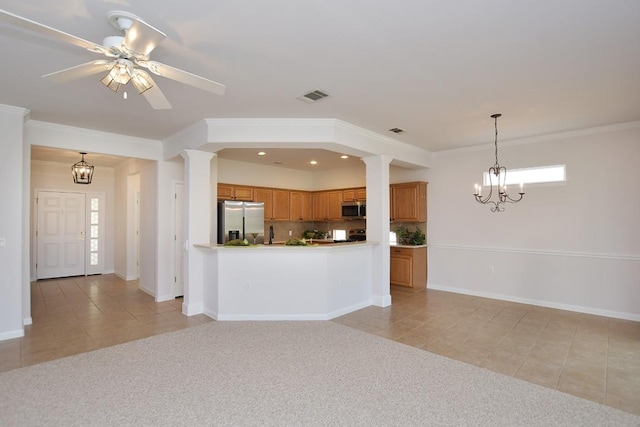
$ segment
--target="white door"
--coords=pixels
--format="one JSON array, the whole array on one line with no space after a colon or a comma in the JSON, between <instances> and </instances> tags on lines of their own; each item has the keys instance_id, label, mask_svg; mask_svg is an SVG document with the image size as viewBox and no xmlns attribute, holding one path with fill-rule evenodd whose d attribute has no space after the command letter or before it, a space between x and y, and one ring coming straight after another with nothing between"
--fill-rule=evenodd
<instances>
[{"instance_id":1,"label":"white door","mask_svg":"<svg viewBox=\"0 0 640 427\"><path fill-rule=\"evenodd\" d=\"M181 183L175 183L174 210L175 214L174 229L174 238L173 242L174 250L174 281L173 285L175 297L184 296L184 282L183 278L184 266L184 242L183 237L184 233L183 218L183 195L184 185Z\"/></svg>"},{"instance_id":2,"label":"white door","mask_svg":"<svg viewBox=\"0 0 640 427\"><path fill-rule=\"evenodd\" d=\"M85 219L86 215L85 200L85 193L44 192L38 192L37 199L37 259L36 263L37 279L85 275Z\"/></svg>"}]
</instances>

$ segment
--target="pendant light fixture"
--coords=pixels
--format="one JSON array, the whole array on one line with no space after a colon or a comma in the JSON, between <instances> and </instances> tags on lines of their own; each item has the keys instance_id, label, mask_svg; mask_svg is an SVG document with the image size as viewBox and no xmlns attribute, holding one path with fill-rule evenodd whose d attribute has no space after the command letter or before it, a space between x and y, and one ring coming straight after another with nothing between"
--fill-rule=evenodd
<instances>
[{"instance_id":1,"label":"pendant light fixture","mask_svg":"<svg viewBox=\"0 0 640 427\"><path fill-rule=\"evenodd\" d=\"M89 164L85 161L84 156L88 153L84 152L79 152L82 156L81 161L76 163L71 167L74 183L79 184L91 184L94 170L94 166Z\"/></svg>"},{"instance_id":2,"label":"pendant light fixture","mask_svg":"<svg viewBox=\"0 0 640 427\"><path fill-rule=\"evenodd\" d=\"M498 133L497 120L502 114L497 113L490 116L494 119L495 133L495 165L489 168L489 192L486 197L482 198L482 184L475 184L475 191L474 196L476 201L482 204L489 204L491 212L502 212L506 209L502 205L505 203L516 203L522 200L524 195L522 182L520 186L519 198L511 198L507 192L506 176L507 170L504 166L500 166L498 160L498 143L497 145ZM494 183L496 188L495 192L497 196L493 201L492 198L494 191Z\"/></svg>"}]
</instances>

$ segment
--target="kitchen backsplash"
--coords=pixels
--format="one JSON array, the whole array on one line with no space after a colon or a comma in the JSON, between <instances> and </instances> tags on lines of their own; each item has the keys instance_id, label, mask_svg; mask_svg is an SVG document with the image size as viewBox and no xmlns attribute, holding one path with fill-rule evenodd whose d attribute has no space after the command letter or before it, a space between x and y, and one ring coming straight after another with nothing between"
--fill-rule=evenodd
<instances>
[{"instance_id":1,"label":"kitchen backsplash","mask_svg":"<svg viewBox=\"0 0 640 427\"><path fill-rule=\"evenodd\" d=\"M324 232L336 229L344 229L349 235L349 230L359 228L366 228L366 220L352 220L350 221L310 221L306 222L302 221L289 222L283 221L265 221L265 241L268 241L268 234L269 226L273 226L274 232L274 241L283 241L289 239L289 231L291 231L291 237L297 238L301 238L304 231L309 230L316 230Z\"/></svg>"}]
</instances>

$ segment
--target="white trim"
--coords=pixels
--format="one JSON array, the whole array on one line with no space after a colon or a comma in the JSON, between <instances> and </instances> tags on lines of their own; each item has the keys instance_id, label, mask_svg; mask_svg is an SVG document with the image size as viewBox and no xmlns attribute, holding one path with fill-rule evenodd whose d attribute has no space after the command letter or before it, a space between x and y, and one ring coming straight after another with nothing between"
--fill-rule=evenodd
<instances>
[{"instance_id":1,"label":"white trim","mask_svg":"<svg viewBox=\"0 0 640 427\"><path fill-rule=\"evenodd\" d=\"M499 141L502 147L553 141L560 139L565 139L614 132L640 128L640 121L629 122L577 130L564 132L560 132L537 136L521 138L503 141ZM473 152L486 150L494 147L494 142L482 144L437 151L431 154L435 157L445 155L467 152Z\"/></svg>"},{"instance_id":2,"label":"white trim","mask_svg":"<svg viewBox=\"0 0 640 427\"><path fill-rule=\"evenodd\" d=\"M616 260L640 261L640 255L616 254L591 253L564 251L554 251L530 249L501 248L491 247L469 246L440 244L429 244L429 248L440 249L461 250L472 251L510 253L555 256L575 257L586 258L609 259Z\"/></svg>"},{"instance_id":3,"label":"white trim","mask_svg":"<svg viewBox=\"0 0 640 427\"><path fill-rule=\"evenodd\" d=\"M348 307L343 308L328 313L308 314L300 313L302 314L223 314L221 315L208 310L203 313L219 321L323 321L330 320L335 318L361 309L372 305L372 300L366 300Z\"/></svg>"},{"instance_id":4,"label":"white trim","mask_svg":"<svg viewBox=\"0 0 640 427\"><path fill-rule=\"evenodd\" d=\"M2 341L16 338L20 338L25 336L24 329L20 329L16 330L10 331L0 333L0 341Z\"/></svg>"},{"instance_id":5,"label":"white trim","mask_svg":"<svg viewBox=\"0 0 640 427\"><path fill-rule=\"evenodd\" d=\"M156 298L155 292L147 288L142 285L139 284L139 289L153 297Z\"/></svg>"},{"instance_id":6,"label":"white trim","mask_svg":"<svg viewBox=\"0 0 640 427\"><path fill-rule=\"evenodd\" d=\"M526 298L516 297L509 295L478 291L429 283L427 287L430 289L456 293L493 299L532 305L569 311L595 315L633 321L640 321L640 315L636 314L598 309L588 307L557 303L549 301Z\"/></svg>"},{"instance_id":7,"label":"white trim","mask_svg":"<svg viewBox=\"0 0 640 427\"><path fill-rule=\"evenodd\" d=\"M155 298L155 302L161 302L173 300L175 299L175 296L171 295L164 295L162 296L158 296Z\"/></svg>"},{"instance_id":8,"label":"white trim","mask_svg":"<svg viewBox=\"0 0 640 427\"><path fill-rule=\"evenodd\" d=\"M23 326L32 325L33 323L32 317L26 317L28 318L23 318Z\"/></svg>"},{"instance_id":9,"label":"white trim","mask_svg":"<svg viewBox=\"0 0 640 427\"><path fill-rule=\"evenodd\" d=\"M379 296L376 295L372 296L372 305L380 307L386 307L391 305L392 303L392 299L391 295Z\"/></svg>"},{"instance_id":10,"label":"white trim","mask_svg":"<svg viewBox=\"0 0 640 427\"><path fill-rule=\"evenodd\" d=\"M187 316L190 316L204 313L204 304L202 303L188 304L183 302L182 309L182 313Z\"/></svg>"}]
</instances>

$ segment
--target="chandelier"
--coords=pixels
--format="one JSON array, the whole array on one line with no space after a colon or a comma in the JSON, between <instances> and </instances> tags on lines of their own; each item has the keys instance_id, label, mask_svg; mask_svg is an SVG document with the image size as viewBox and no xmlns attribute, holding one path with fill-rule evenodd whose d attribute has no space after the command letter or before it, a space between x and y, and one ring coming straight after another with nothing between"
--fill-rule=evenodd
<instances>
[{"instance_id":1,"label":"chandelier","mask_svg":"<svg viewBox=\"0 0 640 427\"><path fill-rule=\"evenodd\" d=\"M91 184L94 170L94 166L89 164L85 162L84 157L87 153L83 152L79 152L82 156L82 160L76 163L71 167L74 183L79 184Z\"/></svg>"},{"instance_id":2,"label":"chandelier","mask_svg":"<svg viewBox=\"0 0 640 427\"><path fill-rule=\"evenodd\" d=\"M498 160L498 143L497 145L498 134L497 119L502 115L497 113L490 116L494 119L495 133L495 165L489 168L489 192L486 197L482 198L482 185L476 183L474 196L476 201L482 204L489 204L491 212L502 212L506 209L502 205L505 203L516 203L522 200L524 195L522 182L520 186L519 198L512 198L507 192L506 176L507 170L504 166L500 166ZM494 178L496 188L495 192L497 196L493 201L492 198L494 191Z\"/></svg>"}]
</instances>

